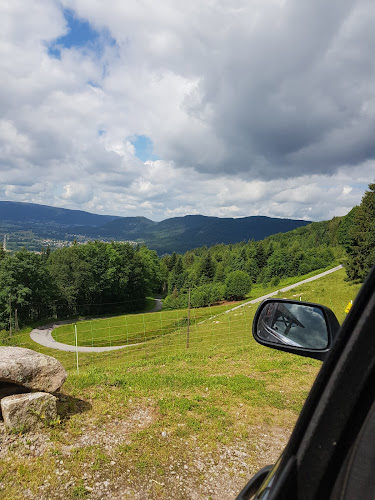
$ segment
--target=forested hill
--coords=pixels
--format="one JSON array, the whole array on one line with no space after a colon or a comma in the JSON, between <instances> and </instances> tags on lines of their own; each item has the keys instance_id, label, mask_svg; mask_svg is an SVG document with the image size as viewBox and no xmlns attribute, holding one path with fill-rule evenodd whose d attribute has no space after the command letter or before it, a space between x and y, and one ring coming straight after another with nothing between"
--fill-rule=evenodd
<instances>
[{"instance_id":1,"label":"forested hill","mask_svg":"<svg viewBox=\"0 0 375 500\"><path fill-rule=\"evenodd\" d=\"M191 291L191 303L195 308L218 302L224 298L231 300L246 296L253 283L277 286L280 279L303 275L315 270L325 268L345 259L345 251L343 245L350 222L346 220L347 217L336 217L329 221L312 223L289 232L274 234L260 241L250 241L227 245L222 244L190 250L182 255L175 254L162 256L161 263L167 271L166 293L168 294L164 302L164 307L179 308L187 307L189 287Z\"/></svg>"},{"instance_id":2,"label":"forested hill","mask_svg":"<svg viewBox=\"0 0 375 500\"><path fill-rule=\"evenodd\" d=\"M39 250L45 239L73 241L74 239L83 240L130 241L144 243L151 249L156 250L160 256L165 253L182 252L195 248L223 243L228 244L251 240L261 240L270 235L277 233L283 233L307 225L309 221L273 218L260 216L237 218L223 218L192 215L167 219L157 223L144 217L121 217L93 214L86 212L33 204L2 201L0 205L0 239L6 232L9 241L8 248L14 250L21 247Z\"/></svg>"},{"instance_id":3,"label":"forested hill","mask_svg":"<svg viewBox=\"0 0 375 500\"><path fill-rule=\"evenodd\" d=\"M0 223L4 222L20 224L38 224L45 223L49 224L53 223L68 226L100 226L116 218L116 216L99 215L77 210L72 210L44 205L28 203L5 201L0 201Z\"/></svg>"},{"instance_id":4,"label":"forested hill","mask_svg":"<svg viewBox=\"0 0 375 500\"><path fill-rule=\"evenodd\" d=\"M272 234L289 231L301 226L308 225L308 221L272 218L259 216L239 218L226 218L210 217L199 215L188 215L190 216L172 218L156 223L144 218L119 218L104 225L98 230L101 236L109 238L114 235L119 239L125 239L137 241L141 239L150 248L156 250L159 254L175 252L184 252L190 249L205 246L210 246L221 243L230 244L251 239L260 240ZM90 234L94 235L95 231L93 229Z\"/></svg>"},{"instance_id":5,"label":"forested hill","mask_svg":"<svg viewBox=\"0 0 375 500\"><path fill-rule=\"evenodd\" d=\"M6 252L0 247L0 338L8 338L10 329L47 318L126 313L141 310L145 307L146 296L156 293L167 294L164 303L164 308L187 308L190 288L192 307L201 307L227 300L238 300L247 295L253 283L276 286L281 278L302 275L332 265L345 254L341 245L340 228L344 228L345 237L347 224L342 223L342 218L336 218L331 221L310 224L287 233L278 233L260 241L251 240L234 244L219 244L209 248L205 246L188 251L182 255L175 253L158 258L157 253L143 245L115 242L107 243L98 241L80 245L76 243L53 251L46 247L40 254L23 249L17 252Z\"/></svg>"}]
</instances>

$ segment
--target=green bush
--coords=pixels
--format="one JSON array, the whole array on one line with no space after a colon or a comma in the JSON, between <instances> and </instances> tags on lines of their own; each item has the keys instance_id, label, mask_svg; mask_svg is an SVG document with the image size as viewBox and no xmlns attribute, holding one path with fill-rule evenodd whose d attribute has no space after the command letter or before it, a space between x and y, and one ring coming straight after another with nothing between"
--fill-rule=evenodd
<instances>
[{"instance_id":1,"label":"green bush","mask_svg":"<svg viewBox=\"0 0 375 500\"><path fill-rule=\"evenodd\" d=\"M244 298L251 290L252 282L249 276L246 272L238 270L232 272L228 275L225 283L226 287L226 299L240 300Z\"/></svg>"},{"instance_id":2,"label":"green bush","mask_svg":"<svg viewBox=\"0 0 375 500\"><path fill-rule=\"evenodd\" d=\"M210 304L213 304L222 300L225 298L226 290L226 286L222 283L212 283L210 286Z\"/></svg>"},{"instance_id":3,"label":"green bush","mask_svg":"<svg viewBox=\"0 0 375 500\"><path fill-rule=\"evenodd\" d=\"M224 299L225 297L225 286L221 283L212 283L197 287L191 291L191 307L202 307L206 306L211 305Z\"/></svg>"},{"instance_id":4,"label":"green bush","mask_svg":"<svg viewBox=\"0 0 375 500\"><path fill-rule=\"evenodd\" d=\"M272 286L277 286L280 282L280 278L277 276L275 276L271 279L270 284Z\"/></svg>"},{"instance_id":5,"label":"green bush","mask_svg":"<svg viewBox=\"0 0 375 500\"><path fill-rule=\"evenodd\" d=\"M225 292L226 288L224 284L220 283L212 283L206 284L191 289L191 294L190 303L192 308L198 308L208 306L218 302L225 298ZM175 309L188 307L188 290L184 290L179 292L175 292L169 295L163 300L163 309Z\"/></svg>"}]
</instances>

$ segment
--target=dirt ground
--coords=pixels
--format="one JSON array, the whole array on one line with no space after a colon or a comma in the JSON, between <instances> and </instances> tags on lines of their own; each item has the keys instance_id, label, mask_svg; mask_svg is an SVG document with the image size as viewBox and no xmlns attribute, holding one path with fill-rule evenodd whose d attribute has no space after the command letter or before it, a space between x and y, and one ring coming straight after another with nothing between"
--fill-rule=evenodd
<instances>
[{"instance_id":1,"label":"dirt ground","mask_svg":"<svg viewBox=\"0 0 375 500\"><path fill-rule=\"evenodd\" d=\"M136 468L128 464L115 451L119 445L125 445L130 442L132 432L142 430L153 423L154 417L150 409L140 407L135 409L126 421L112 420L100 427L87 423L83 434L72 443L57 447L46 430L22 435L7 434L3 422L0 422L0 460L11 467L16 463L28 462L32 464L39 463L40 470L49 470L46 474L33 479L33 487L25 487L24 481L18 481L15 473L10 482L6 475L3 479L0 470L0 498L8 499L12 498L47 499L85 498L89 500L106 499L145 499L150 500L174 498L184 500L223 500L235 498L247 481L259 468L275 462L287 442L289 432L281 428L253 428L248 441L229 446L218 443L215 453L202 449L197 441L191 440L185 444L189 447L188 460L181 460L172 456L175 452L172 445L170 451L169 469L161 476L156 467L149 468L146 473L139 474ZM76 467L74 477L72 473L73 462L81 451L84 456L84 448L97 446L109 456L108 462L98 469L93 466L93 461L82 460Z\"/></svg>"}]
</instances>

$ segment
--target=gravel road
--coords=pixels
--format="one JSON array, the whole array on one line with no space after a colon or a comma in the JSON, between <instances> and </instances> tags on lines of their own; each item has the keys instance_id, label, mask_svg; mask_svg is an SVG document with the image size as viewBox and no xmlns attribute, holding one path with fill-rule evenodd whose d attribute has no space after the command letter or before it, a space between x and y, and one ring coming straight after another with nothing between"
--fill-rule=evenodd
<instances>
[{"instance_id":1,"label":"gravel road","mask_svg":"<svg viewBox=\"0 0 375 500\"><path fill-rule=\"evenodd\" d=\"M96 347L74 346L57 342L52 335L52 331L58 326L66 324L72 324L76 322L76 320L68 320L64 321L60 321L33 329L30 334L31 339L35 342L46 347L68 352L83 352L87 353L92 352L101 352L117 350L140 344L141 343L118 346ZM147 313L160 311L162 308L162 300L156 297L154 308Z\"/></svg>"}]
</instances>

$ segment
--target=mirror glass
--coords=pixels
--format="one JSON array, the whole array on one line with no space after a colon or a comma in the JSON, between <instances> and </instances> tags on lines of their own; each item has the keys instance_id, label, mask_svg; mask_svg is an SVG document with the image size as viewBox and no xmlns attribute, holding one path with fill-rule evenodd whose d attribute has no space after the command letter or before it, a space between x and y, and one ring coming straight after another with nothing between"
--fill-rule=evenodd
<instances>
[{"instance_id":1,"label":"mirror glass","mask_svg":"<svg viewBox=\"0 0 375 500\"><path fill-rule=\"evenodd\" d=\"M281 345L283 344L296 347L315 349L325 349L328 345L328 334L327 325L322 310L317 307L296 303L268 302L261 311L257 324L257 334L260 339L266 341Z\"/></svg>"}]
</instances>

